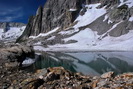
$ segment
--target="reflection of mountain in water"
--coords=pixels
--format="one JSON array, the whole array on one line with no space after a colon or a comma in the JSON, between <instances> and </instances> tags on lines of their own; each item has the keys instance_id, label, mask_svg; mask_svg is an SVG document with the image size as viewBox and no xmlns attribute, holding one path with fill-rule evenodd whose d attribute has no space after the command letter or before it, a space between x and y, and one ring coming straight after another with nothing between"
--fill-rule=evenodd
<instances>
[{"instance_id":1,"label":"reflection of mountain in water","mask_svg":"<svg viewBox=\"0 0 133 89\"><path fill-rule=\"evenodd\" d=\"M133 66L129 65L128 64L126 61L121 60L117 58L110 58L106 60L100 59L102 58L97 58L97 60L94 60L87 64L96 71L101 74L108 71L113 71L118 74L119 73L127 72L132 71L133 71Z\"/></svg>"},{"instance_id":2,"label":"reflection of mountain in water","mask_svg":"<svg viewBox=\"0 0 133 89\"><path fill-rule=\"evenodd\" d=\"M84 74L97 75L101 74L108 71L116 71L114 72L118 74L118 73L129 72L133 72L133 56L131 52L121 52L123 53L117 52L87 52L69 53L54 52L50 52L46 53L42 53L42 55L38 55L38 60L27 69L33 70L45 68L58 66L62 66L67 69L74 72L80 72Z\"/></svg>"},{"instance_id":3,"label":"reflection of mountain in water","mask_svg":"<svg viewBox=\"0 0 133 89\"><path fill-rule=\"evenodd\" d=\"M62 57L66 57L66 58L68 57L66 56L71 57L69 56L67 54L67 56L63 54L61 53L52 53L50 54L42 53L42 55L37 55L38 57L36 62L30 66L29 66L27 70L30 71L34 71L32 70L36 71L34 70L39 69L51 67L63 66L65 69L69 69L71 71L76 72L76 70L74 68L73 61L71 60L64 60L64 58ZM62 56L60 56L61 54ZM63 58L60 58L61 57Z\"/></svg>"}]
</instances>

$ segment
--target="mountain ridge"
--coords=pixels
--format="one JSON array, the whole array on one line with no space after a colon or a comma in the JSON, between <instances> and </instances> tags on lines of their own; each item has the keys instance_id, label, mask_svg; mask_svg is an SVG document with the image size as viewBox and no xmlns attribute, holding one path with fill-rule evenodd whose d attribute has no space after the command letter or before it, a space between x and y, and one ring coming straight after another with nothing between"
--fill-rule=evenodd
<instances>
[{"instance_id":1,"label":"mountain ridge","mask_svg":"<svg viewBox=\"0 0 133 89\"><path fill-rule=\"evenodd\" d=\"M130 45L130 47L125 47L121 49L120 48L127 44L130 44L133 40L131 39L132 37L133 23L133 1L131 0L99 0L101 1L93 0L75 0L70 2L69 0L61 0L63 1L57 0L51 0L46 2L43 8L41 7L40 6L35 17L34 15L30 20L24 32L21 37L16 41L18 42L22 42L26 39L28 44L36 45L40 45L44 46L45 49L52 47L53 50L59 48L61 48L65 50L69 49L73 50L73 47L76 51L80 45L84 46L80 48L83 50L112 50L133 50L133 47ZM35 48L38 49L40 48Z\"/></svg>"},{"instance_id":2,"label":"mountain ridge","mask_svg":"<svg viewBox=\"0 0 133 89\"><path fill-rule=\"evenodd\" d=\"M11 41L11 42L15 40L20 36L21 36L21 35L23 32L25 28L26 24L22 23L14 22L0 22L0 40L5 42L10 41Z\"/></svg>"}]
</instances>

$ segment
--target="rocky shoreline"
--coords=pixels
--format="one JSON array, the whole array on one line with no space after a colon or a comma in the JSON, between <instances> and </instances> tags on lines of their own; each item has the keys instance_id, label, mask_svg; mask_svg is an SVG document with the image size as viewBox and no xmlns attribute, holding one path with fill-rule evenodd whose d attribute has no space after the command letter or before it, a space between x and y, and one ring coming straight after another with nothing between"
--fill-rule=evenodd
<instances>
[{"instance_id":1,"label":"rocky shoreline","mask_svg":"<svg viewBox=\"0 0 133 89\"><path fill-rule=\"evenodd\" d=\"M1 78L0 85L1 89L132 89L133 87L133 73L126 73L115 76L114 77L114 72L108 72L99 76L86 76L79 73L74 73L67 70L62 67L55 67L51 68L38 70L34 73L28 73L24 71L15 69L5 71L8 76L5 75L1 76Z\"/></svg>"},{"instance_id":2,"label":"rocky shoreline","mask_svg":"<svg viewBox=\"0 0 133 89\"><path fill-rule=\"evenodd\" d=\"M115 76L114 72L109 72L105 73L100 76L96 76L84 75L80 73L74 73L65 69L62 67L56 67L44 69L37 70L36 72L27 72L23 70L21 70L21 62L27 57L34 58L34 51L32 47L28 46L18 45L14 45L16 46L7 47L3 49L0 49L0 79L1 77L0 84L0 89L133 89L133 73L127 73L116 75Z\"/></svg>"}]
</instances>

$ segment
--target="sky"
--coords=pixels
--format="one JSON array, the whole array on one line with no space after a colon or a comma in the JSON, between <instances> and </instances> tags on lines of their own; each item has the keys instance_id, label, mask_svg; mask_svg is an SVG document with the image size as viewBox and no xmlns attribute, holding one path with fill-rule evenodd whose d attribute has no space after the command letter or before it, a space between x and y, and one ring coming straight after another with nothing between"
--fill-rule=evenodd
<instances>
[{"instance_id":1,"label":"sky","mask_svg":"<svg viewBox=\"0 0 133 89\"><path fill-rule=\"evenodd\" d=\"M28 22L28 18L33 15L35 15L37 8L41 5L43 6L46 1L47 0L0 0L0 22L19 22L26 23Z\"/></svg>"}]
</instances>

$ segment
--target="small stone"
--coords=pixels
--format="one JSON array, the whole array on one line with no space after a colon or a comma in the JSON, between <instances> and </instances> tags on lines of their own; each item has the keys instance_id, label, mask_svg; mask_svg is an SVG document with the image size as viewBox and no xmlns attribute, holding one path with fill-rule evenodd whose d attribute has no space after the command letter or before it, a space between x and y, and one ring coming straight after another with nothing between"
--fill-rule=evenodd
<instances>
[{"instance_id":1,"label":"small stone","mask_svg":"<svg viewBox=\"0 0 133 89\"><path fill-rule=\"evenodd\" d=\"M96 81L93 81L92 86L92 88L96 88L97 86L98 80L94 80Z\"/></svg>"},{"instance_id":2,"label":"small stone","mask_svg":"<svg viewBox=\"0 0 133 89\"><path fill-rule=\"evenodd\" d=\"M1 78L5 77L3 76L5 75L1 75Z\"/></svg>"},{"instance_id":3,"label":"small stone","mask_svg":"<svg viewBox=\"0 0 133 89\"><path fill-rule=\"evenodd\" d=\"M4 67L0 66L1 69Z\"/></svg>"},{"instance_id":4,"label":"small stone","mask_svg":"<svg viewBox=\"0 0 133 89\"><path fill-rule=\"evenodd\" d=\"M113 77L114 73L115 72L108 72L103 74L102 73L101 78L109 78Z\"/></svg>"},{"instance_id":5,"label":"small stone","mask_svg":"<svg viewBox=\"0 0 133 89\"><path fill-rule=\"evenodd\" d=\"M98 76L94 76L93 79L94 80L98 79L99 77Z\"/></svg>"},{"instance_id":6,"label":"small stone","mask_svg":"<svg viewBox=\"0 0 133 89\"><path fill-rule=\"evenodd\" d=\"M9 87L8 89L15 89L13 87Z\"/></svg>"},{"instance_id":7,"label":"small stone","mask_svg":"<svg viewBox=\"0 0 133 89\"><path fill-rule=\"evenodd\" d=\"M9 63L5 63L5 65L7 68L16 67L18 66L18 62L11 62Z\"/></svg>"},{"instance_id":8,"label":"small stone","mask_svg":"<svg viewBox=\"0 0 133 89\"><path fill-rule=\"evenodd\" d=\"M39 79L43 79L43 78L42 74L40 77L39 75Z\"/></svg>"}]
</instances>

